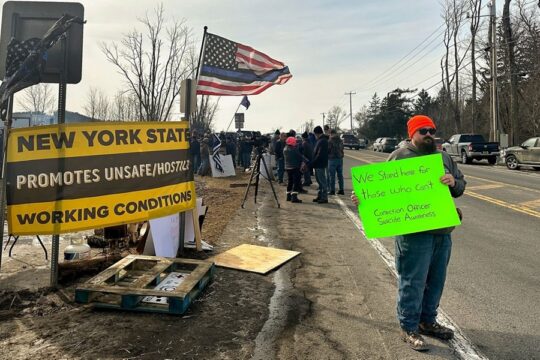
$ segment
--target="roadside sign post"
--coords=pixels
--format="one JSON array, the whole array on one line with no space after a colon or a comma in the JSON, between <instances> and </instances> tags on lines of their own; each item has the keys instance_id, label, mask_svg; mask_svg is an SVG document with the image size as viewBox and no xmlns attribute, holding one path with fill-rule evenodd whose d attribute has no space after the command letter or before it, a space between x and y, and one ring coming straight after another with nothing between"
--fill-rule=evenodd
<instances>
[{"instance_id":1,"label":"roadside sign post","mask_svg":"<svg viewBox=\"0 0 540 360\"><path fill-rule=\"evenodd\" d=\"M197 105L196 102L196 87L192 79L186 79L182 81L180 97L180 111L184 114L183 121L187 121L191 130L191 117L193 112ZM199 217L197 206L190 210L192 217L195 238L195 242L197 251L202 251L202 235L200 230ZM182 254L184 250L186 211L179 213L179 247L178 254ZM193 164L190 158L190 163L193 173L197 170L193 168Z\"/></svg>"},{"instance_id":2,"label":"roadside sign post","mask_svg":"<svg viewBox=\"0 0 540 360\"><path fill-rule=\"evenodd\" d=\"M7 69L8 44L14 39L21 42L34 38L41 38L45 36L53 25L66 14L84 19L84 8L82 4L78 3L8 1L4 4L2 17L0 43L0 77L5 78ZM58 112L58 123L64 123L65 119L66 83L76 84L81 80L82 68L82 55L83 29L82 25L72 27L62 35L60 42L51 47L47 52L47 61L44 68L40 74L40 82L49 83L59 83ZM54 234L52 242L51 271L50 286L56 289L58 281L58 268L59 236ZM3 243L6 199L7 195L6 186L7 175L3 168L2 191L0 223L2 228L0 232L0 244ZM5 129L5 142L6 146L3 156L7 160L8 156L7 145L9 138L12 119L13 95L9 99L7 122ZM63 168L63 163L60 159L59 170ZM0 266L1 264L2 247L0 245ZM3 162L4 168L7 161Z\"/></svg>"},{"instance_id":3,"label":"roadside sign post","mask_svg":"<svg viewBox=\"0 0 540 360\"><path fill-rule=\"evenodd\" d=\"M244 128L244 113L235 113L234 117L235 121L235 128L238 130L240 130Z\"/></svg>"}]
</instances>

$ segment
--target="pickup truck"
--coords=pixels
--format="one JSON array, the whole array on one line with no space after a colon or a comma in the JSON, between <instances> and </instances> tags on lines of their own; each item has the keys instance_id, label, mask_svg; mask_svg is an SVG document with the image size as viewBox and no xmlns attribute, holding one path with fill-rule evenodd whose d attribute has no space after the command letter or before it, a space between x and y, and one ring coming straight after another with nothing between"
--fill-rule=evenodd
<instances>
[{"instance_id":1,"label":"pickup truck","mask_svg":"<svg viewBox=\"0 0 540 360\"><path fill-rule=\"evenodd\" d=\"M453 156L461 158L462 163L469 164L474 160L488 159L489 164L495 164L499 155L500 155L499 143L495 142L486 142L483 136L478 134L454 134L447 142L442 145L442 150Z\"/></svg>"}]
</instances>

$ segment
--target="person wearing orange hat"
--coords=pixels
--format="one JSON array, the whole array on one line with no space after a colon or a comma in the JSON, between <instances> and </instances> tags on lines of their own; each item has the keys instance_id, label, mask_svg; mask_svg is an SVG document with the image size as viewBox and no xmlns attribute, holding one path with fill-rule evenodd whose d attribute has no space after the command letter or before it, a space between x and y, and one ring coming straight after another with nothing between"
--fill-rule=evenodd
<instances>
[{"instance_id":1,"label":"person wearing orange hat","mask_svg":"<svg viewBox=\"0 0 540 360\"><path fill-rule=\"evenodd\" d=\"M397 315L402 331L402 339L413 349L419 351L429 350L421 334L432 336L445 340L453 338L453 330L440 324L436 321L437 311L444 287L447 268L450 258L452 242L451 237L452 228L445 228L416 233L395 236L395 251L396 267L398 274L398 288ZM452 197L459 197L464 193L466 182L461 172L448 153L437 150L433 136L436 132L436 125L430 117L423 115L415 115L407 123L407 129L411 142L405 146L394 151L389 157L389 161L441 153L446 174L440 178L441 183L448 185ZM353 192L351 199L357 207L360 201Z\"/></svg>"},{"instance_id":2,"label":"person wearing orange hat","mask_svg":"<svg viewBox=\"0 0 540 360\"><path fill-rule=\"evenodd\" d=\"M288 181L287 186L287 196L286 200L295 203L299 203L303 202L297 198L301 188L301 173L300 169L302 165L306 160L301 154L297 145L297 141L295 136L291 136L286 139L286 145L283 151L284 156L285 168L287 172Z\"/></svg>"}]
</instances>

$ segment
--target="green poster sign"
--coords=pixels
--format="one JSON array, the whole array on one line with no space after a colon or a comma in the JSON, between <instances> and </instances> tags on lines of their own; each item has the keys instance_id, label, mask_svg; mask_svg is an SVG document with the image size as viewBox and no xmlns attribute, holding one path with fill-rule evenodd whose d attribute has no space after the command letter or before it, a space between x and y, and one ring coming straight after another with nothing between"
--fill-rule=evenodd
<instances>
[{"instance_id":1,"label":"green poster sign","mask_svg":"<svg viewBox=\"0 0 540 360\"><path fill-rule=\"evenodd\" d=\"M441 154L423 156L351 168L353 188L360 201L359 211L364 227L365 233L368 238L376 238L407 234L459 225L460 221L452 198L447 185L441 183L440 179L445 173Z\"/></svg>"}]
</instances>

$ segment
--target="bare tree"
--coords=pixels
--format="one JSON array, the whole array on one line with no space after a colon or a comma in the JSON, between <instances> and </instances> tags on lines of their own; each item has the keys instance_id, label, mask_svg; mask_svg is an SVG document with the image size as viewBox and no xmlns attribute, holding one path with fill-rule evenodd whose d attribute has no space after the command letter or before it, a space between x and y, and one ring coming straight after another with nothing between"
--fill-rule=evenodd
<instances>
[{"instance_id":1,"label":"bare tree","mask_svg":"<svg viewBox=\"0 0 540 360\"><path fill-rule=\"evenodd\" d=\"M86 103L83 107L83 111L84 111L86 116L90 117L92 119L96 119L97 117L98 92L97 88L90 87L89 92L88 91Z\"/></svg>"},{"instance_id":2,"label":"bare tree","mask_svg":"<svg viewBox=\"0 0 540 360\"><path fill-rule=\"evenodd\" d=\"M196 131L202 134L212 130L213 128L213 120L218 109L219 99L215 102L210 102L210 96L206 95L202 95L198 104L196 111L192 114L191 119L191 130Z\"/></svg>"},{"instance_id":3,"label":"bare tree","mask_svg":"<svg viewBox=\"0 0 540 360\"><path fill-rule=\"evenodd\" d=\"M132 121L138 119L138 109L137 100L134 96L122 91L118 91L110 105L110 116L112 120L125 121Z\"/></svg>"},{"instance_id":4,"label":"bare tree","mask_svg":"<svg viewBox=\"0 0 540 360\"><path fill-rule=\"evenodd\" d=\"M304 122L301 127L301 132L309 132L313 131L315 125L314 125L315 123L313 119L311 119L309 120Z\"/></svg>"},{"instance_id":5,"label":"bare tree","mask_svg":"<svg viewBox=\"0 0 540 360\"><path fill-rule=\"evenodd\" d=\"M512 145L515 145L519 140L519 128L517 120L518 116L518 92L517 94L518 81L517 77L518 75L515 57L515 53L514 49L515 43L512 31L512 27L510 17L510 6L511 0L505 0L503 8L503 15L502 20L505 45L504 44L505 52L505 65L510 84L510 116L509 138Z\"/></svg>"},{"instance_id":6,"label":"bare tree","mask_svg":"<svg viewBox=\"0 0 540 360\"><path fill-rule=\"evenodd\" d=\"M28 88L23 91L21 99L18 99L18 103L26 112L42 114L51 113L53 112L53 108L56 102L56 98L53 90L51 85L46 83L41 83L36 85L35 85Z\"/></svg>"},{"instance_id":7,"label":"bare tree","mask_svg":"<svg viewBox=\"0 0 540 360\"><path fill-rule=\"evenodd\" d=\"M168 119L174 105L176 105L179 94L181 81L191 75L194 70L190 56L194 51L190 31L183 21L174 20L167 28L164 6L159 4L155 9L152 16L147 15L139 21L145 29L145 34L135 29L125 35L119 44L101 44L102 51L123 77L127 85L127 89L138 99L140 120L149 121L163 121Z\"/></svg>"},{"instance_id":8,"label":"bare tree","mask_svg":"<svg viewBox=\"0 0 540 360\"><path fill-rule=\"evenodd\" d=\"M91 87L89 90L86 103L83 107L86 115L92 119L99 120L110 120L109 111L109 102L107 96L100 90L96 88Z\"/></svg>"},{"instance_id":9,"label":"bare tree","mask_svg":"<svg viewBox=\"0 0 540 360\"><path fill-rule=\"evenodd\" d=\"M328 112L327 115L326 120L327 118L327 124L331 127L329 128L334 129L338 130L340 125L345 119L347 115L347 114L341 107L337 106L333 106Z\"/></svg>"},{"instance_id":10,"label":"bare tree","mask_svg":"<svg viewBox=\"0 0 540 360\"><path fill-rule=\"evenodd\" d=\"M476 38L481 20L480 15L480 11L482 7L482 0L469 0L469 8L470 28L471 41L470 46L471 72L472 72L471 107L471 121L472 133L476 132L477 108L477 81L476 58Z\"/></svg>"},{"instance_id":11,"label":"bare tree","mask_svg":"<svg viewBox=\"0 0 540 360\"><path fill-rule=\"evenodd\" d=\"M459 36L465 14L466 6L464 0L446 0L443 6L443 17L446 27L443 42L446 51L441 62L441 66L443 74L443 81L444 93L447 97L446 101L446 105L452 109L455 131L461 131L461 116L462 102L460 99L460 67L468 50L467 48L460 57L459 44L460 46ZM450 58L452 52L453 68L452 74L450 74ZM452 85L454 88L453 92L451 89Z\"/></svg>"}]
</instances>

